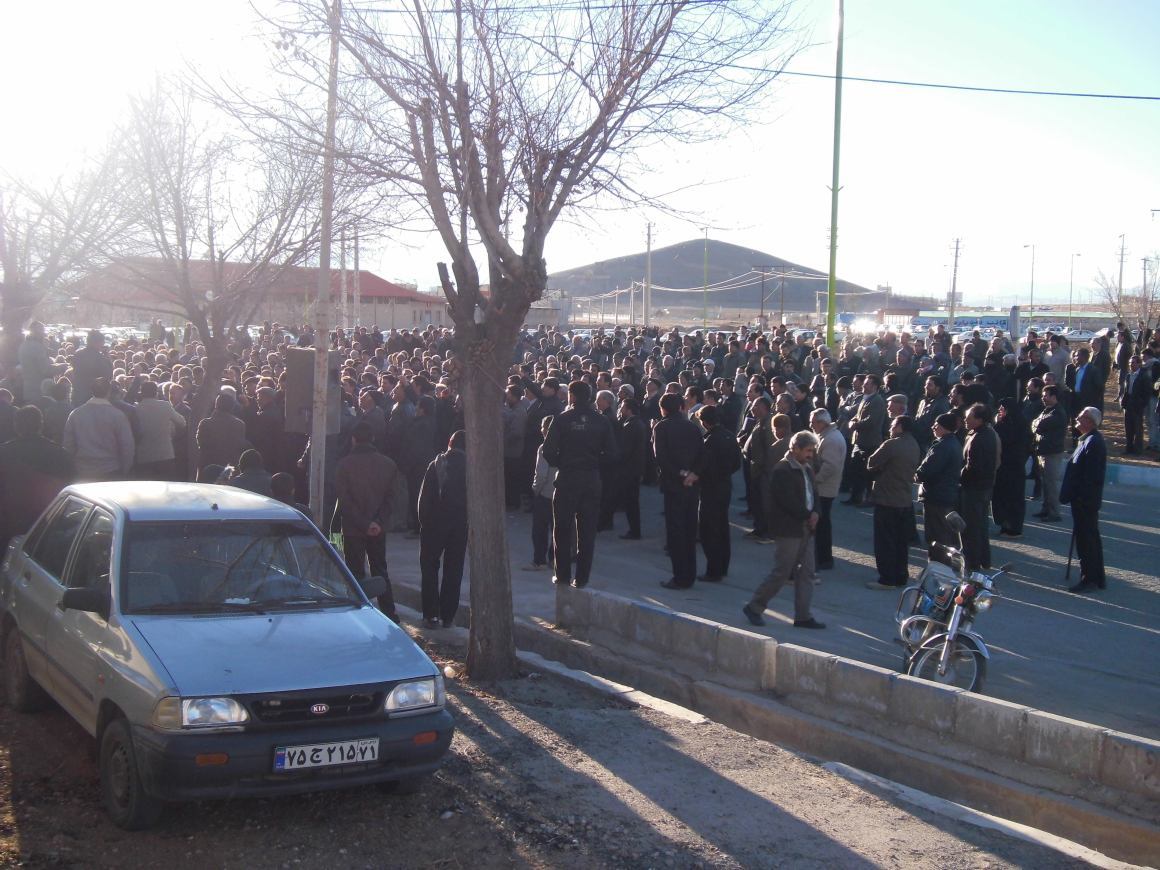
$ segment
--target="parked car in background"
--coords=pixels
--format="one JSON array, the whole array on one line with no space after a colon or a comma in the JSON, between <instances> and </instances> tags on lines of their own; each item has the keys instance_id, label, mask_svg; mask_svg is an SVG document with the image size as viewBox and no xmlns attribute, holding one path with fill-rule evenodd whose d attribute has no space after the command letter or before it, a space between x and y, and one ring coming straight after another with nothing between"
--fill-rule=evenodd
<instances>
[{"instance_id":1,"label":"parked car in background","mask_svg":"<svg viewBox=\"0 0 1160 870\"><path fill-rule=\"evenodd\" d=\"M1091 330L1079 329L1075 329L1064 333L1064 337L1071 343L1078 342L1090 342L1097 334Z\"/></svg>"},{"instance_id":2,"label":"parked car in background","mask_svg":"<svg viewBox=\"0 0 1160 870\"><path fill-rule=\"evenodd\" d=\"M129 830L149 826L169 800L276 795L374 783L406 792L437 768L454 731L439 670L405 633L370 603L386 587L382 577L357 583L321 533L297 511L282 503L232 487L153 482L80 484L64 489L27 535L12 540L0 569L0 629L8 703L18 711L31 711L51 697L97 740L102 800L114 823Z\"/></svg>"}]
</instances>

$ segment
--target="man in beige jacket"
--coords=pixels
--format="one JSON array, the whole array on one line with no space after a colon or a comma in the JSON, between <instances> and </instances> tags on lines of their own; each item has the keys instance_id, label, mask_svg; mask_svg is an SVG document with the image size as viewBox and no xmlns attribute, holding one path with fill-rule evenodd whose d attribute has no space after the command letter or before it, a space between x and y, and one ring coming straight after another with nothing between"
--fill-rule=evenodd
<instances>
[{"instance_id":1,"label":"man in beige jacket","mask_svg":"<svg viewBox=\"0 0 1160 870\"><path fill-rule=\"evenodd\" d=\"M866 584L870 589L896 589L905 585L909 577L908 562L909 528L907 521L908 512L912 507L912 487L915 471L921 460L920 450L913 434L913 418L901 414L892 420L889 438L867 459L867 471L872 483L872 493L875 507L873 528L875 561L879 576L876 581Z\"/></svg>"},{"instance_id":2,"label":"man in beige jacket","mask_svg":"<svg viewBox=\"0 0 1160 870\"><path fill-rule=\"evenodd\" d=\"M815 534L815 569L820 570L833 570L831 507L839 492L847 450L847 445L844 437L826 409L816 409L811 413L809 421L810 428L820 439L814 466L818 501L819 522Z\"/></svg>"}]
</instances>

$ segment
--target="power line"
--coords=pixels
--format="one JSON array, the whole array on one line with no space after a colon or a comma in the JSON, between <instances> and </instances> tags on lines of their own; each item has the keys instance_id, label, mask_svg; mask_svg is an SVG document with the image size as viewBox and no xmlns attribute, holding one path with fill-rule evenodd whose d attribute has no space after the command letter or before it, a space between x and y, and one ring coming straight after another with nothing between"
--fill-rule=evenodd
<instances>
[{"instance_id":1,"label":"power line","mask_svg":"<svg viewBox=\"0 0 1160 870\"><path fill-rule=\"evenodd\" d=\"M1137 101L1160 101L1160 95L1107 93L1101 92L1052 90L1016 87L994 87L955 83L894 79L876 77L841 75L842 81L910 87L1022 96L1040 96ZM567 1L562 4L553 5L493 7L493 11L526 12L540 11L559 12L575 12L624 9L625 3L612 3L597 5L583 5ZM723 61L702 61L707 68L726 69L748 72L770 72L767 67ZM839 78L835 74L781 69L777 75L832 80ZM577 37L568 37L556 34L555 39L599 49L615 49L619 47ZM377 14L414 14L410 10L361 7L361 11ZM526 36L516 33L508 34L492 33L492 38L527 40ZM693 0L692 6L718 6L723 0ZM424 11L442 14L453 14L458 11L453 7L432 8ZM656 57L668 60L685 60L686 58L661 52ZM382 36L410 38L413 34L383 33ZM674 5L677 0L667 0L659 5ZM452 38L429 34L429 38L448 39Z\"/></svg>"}]
</instances>

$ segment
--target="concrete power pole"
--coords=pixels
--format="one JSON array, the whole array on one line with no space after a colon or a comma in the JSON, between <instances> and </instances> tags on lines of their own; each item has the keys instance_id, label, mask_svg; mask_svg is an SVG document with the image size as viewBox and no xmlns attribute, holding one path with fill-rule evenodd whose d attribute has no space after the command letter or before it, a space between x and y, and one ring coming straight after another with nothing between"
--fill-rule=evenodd
<instances>
[{"instance_id":1,"label":"concrete power pole","mask_svg":"<svg viewBox=\"0 0 1160 870\"><path fill-rule=\"evenodd\" d=\"M362 301L360 285L359 237L357 226L354 230L353 265L353 293L355 304L355 326L362 326Z\"/></svg>"},{"instance_id":2,"label":"concrete power pole","mask_svg":"<svg viewBox=\"0 0 1160 870\"><path fill-rule=\"evenodd\" d=\"M951 289L948 317L947 332L954 335L955 312L957 299L957 271L959 256L961 239L956 237L955 242Z\"/></svg>"},{"instance_id":3,"label":"concrete power pole","mask_svg":"<svg viewBox=\"0 0 1160 870\"><path fill-rule=\"evenodd\" d=\"M647 243L646 256L645 283L642 292L643 319L645 328L650 327L651 312L652 308L651 297L651 257L652 235L652 222L647 223Z\"/></svg>"},{"instance_id":4,"label":"concrete power pole","mask_svg":"<svg viewBox=\"0 0 1160 870\"><path fill-rule=\"evenodd\" d=\"M330 14L330 34L327 111L324 145L318 282L314 323L314 340L315 360L313 388L309 489L311 512L320 519L324 513L323 493L325 472L327 433L327 392L329 380L329 336L328 319L331 315L330 304L331 235L333 222L335 139L339 42L339 31L341 19L341 0L334 0Z\"/></svg>"},{"instance_id":5,"label":"concrete power pole","mask_svg":"<svg viewBox=\"0 0 1160 870\"><path fill-rule=\"evenodd\" d=\"M1117 286L1117 317L1121 316L1123 291L1123 276L1125 257L1125 234L1120 234L1121 245L1119 259L1119 274Z\"/></svg>"}]
</instances>

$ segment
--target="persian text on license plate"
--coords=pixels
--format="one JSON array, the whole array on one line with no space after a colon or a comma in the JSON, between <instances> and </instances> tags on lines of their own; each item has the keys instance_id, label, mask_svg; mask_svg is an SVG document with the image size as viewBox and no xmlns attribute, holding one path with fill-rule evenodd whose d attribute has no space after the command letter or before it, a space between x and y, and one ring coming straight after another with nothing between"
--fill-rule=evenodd
<instances>
[{"instance_id":1,"label":"persian text on license plate","mask_svg":"<svg viewBox=\"0 0 1160 870\"><path fill-rule=\"evenodd\" d=\"M366 738L330 743L279 747L275 749L274 770L280 772L287 772L301 769L373 762L378 760L379 738Z\"/></svg>"}]
</instances>

